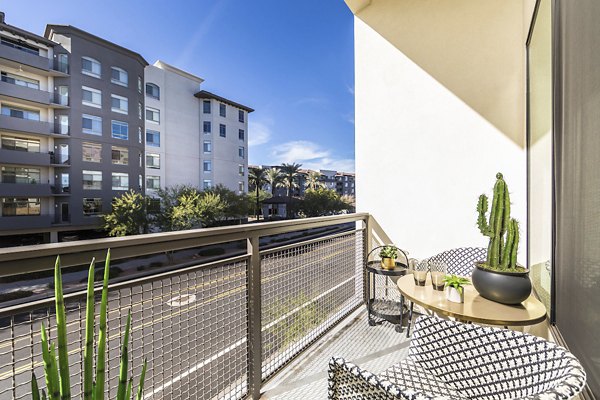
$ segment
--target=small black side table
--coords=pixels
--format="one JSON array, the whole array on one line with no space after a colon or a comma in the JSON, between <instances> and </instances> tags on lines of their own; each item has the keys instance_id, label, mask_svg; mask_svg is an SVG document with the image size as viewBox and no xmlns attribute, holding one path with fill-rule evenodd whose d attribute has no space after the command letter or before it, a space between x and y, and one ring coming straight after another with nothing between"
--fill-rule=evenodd
<instances>
[{"instance_id":1,"label":"small black side table","mask_svg":"<svg viewBox=\"0 0 600 400\"><path fill-rule=\"evenodd\" d=\"M366 264L366 282L368 293L367 305L368 313L368 322L370 326L374 326L385 321L389 322L396 325L395 330L402 333L402 320L404 315L407 311L404 308L404 298L401 294L400 302L389 299L378 299L375 297L376 289L375 285L376 283L375 275L382 275L388 277L400 277L406 275L408 269L406 264L396 261L396 266L392 269L383 269L379 260L374 261L368 261ZM377 321L371 317L374 316L381 319Z\"/></svg>"}]
</instances>

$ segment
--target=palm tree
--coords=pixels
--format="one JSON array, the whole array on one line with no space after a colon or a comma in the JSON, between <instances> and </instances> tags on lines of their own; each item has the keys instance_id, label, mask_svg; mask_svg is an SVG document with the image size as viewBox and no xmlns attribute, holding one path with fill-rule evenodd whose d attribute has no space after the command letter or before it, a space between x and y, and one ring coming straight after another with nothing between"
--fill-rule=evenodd
<instances>
[{"instance_id":1,"label":"palm tree","mask_svg":"<svg viewBox=\"0 0 600 400\"><path fill-rule=\"evenodd\" d=\"M324 186L323 182L321 180L321 175L319 172L315 171L309 171L305 182L306 187L309 189L315 190L316 189Z\"/></svg>"},{"instance_id":2,"label":"palm tree","mask_svg":"<svg viewBox=\"0 0 600 400\"><path fill-rule=\"evenodd\" d=\"M299 171L301 164L293 163L289 164L283 163L280 168L283 175L283 184L287 190L288 203L286 209L286 215L289 219L289 211L291 203L291 192L293 188L298 187Z\"/></svg>"},{"instance_id":3,"label":"palm tree","mask_svg":"<svg viewBox=\"0 0 600 400\"><path fill-rule=\"evenodd\" d=\"M254 186L256 189L256 215L257 221L259 220L260 208L259 201L259 197L260 189L264 184L268 182L266 178L266 171L261 167L250 167L248 175L248 182L250 186Z\"/></svg>"},{"instance_id":4,"label":"palm tree","mask_svg":"<svg viewBox=\"0 0 600 400\"><path fill-rule=\"evenodd\" d=\"M269 184L270 184L271 188L271 195L274 196L275 188L282 185L283 176L279 168L275 167L272 168L268 169L266 172L266 179Z\"/></svg>"}]
</instances>

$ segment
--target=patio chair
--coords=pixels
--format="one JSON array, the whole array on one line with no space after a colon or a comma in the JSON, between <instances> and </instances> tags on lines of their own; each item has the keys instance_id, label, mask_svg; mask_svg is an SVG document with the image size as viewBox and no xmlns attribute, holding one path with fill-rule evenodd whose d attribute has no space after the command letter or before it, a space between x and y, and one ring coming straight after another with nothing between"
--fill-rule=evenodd
<instances>
[{"instance_id":1,"label":"patio chair","mask_svg":"<svg viewBox=\"0 0 600 400\"><path fill-rule=\"evenodd\" d=\"M464 247L460 248L457 248L445 251L429 258L429 262L436 261L444 262L447 266L447 273L461 276L470 277L474 266L474 262L486 260L487 254L487 249L480 247Z\"/></svg>"},{"instance_id":2,"label":"patio chair","mask_svg":"<svg viewBox=\"0 0 600 400\"><path fill-rule=\"evenodd\" d=\"M445 399L521 399L534 400L571 399L582 391L587 378L579 361L564 348L533 335L502 329L460 323L422 315L417 321L407 358L378 375L373 374L336 356L329 361L329 400L364 399L377 400L400 399L410 400Z\"/></svg>"}]
</instances>

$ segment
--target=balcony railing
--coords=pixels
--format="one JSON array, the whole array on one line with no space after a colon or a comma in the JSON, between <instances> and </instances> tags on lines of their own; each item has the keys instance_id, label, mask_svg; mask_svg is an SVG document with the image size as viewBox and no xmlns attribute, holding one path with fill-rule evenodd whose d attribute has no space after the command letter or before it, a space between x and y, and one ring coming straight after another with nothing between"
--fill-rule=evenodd
<instances>
[{"instance_id":1,"label":"balcony railing","mask_svg":"<svg viewBox=\"0 0 600 400\"><path fill-rule=\"evenodd\" d=\"M144 398L167 399L258 398L263 383L361 304L364 296L362 263L378 226L368 214L346 215L157 234L6 249L0 256L0 271L7 276L27 272L45 276L53 266L55 255L60 254L63 267L75 267L76 285L66 284L75 291L66 296L68 329L72 364L81 365L85 314L85 296L80 281L85 279L85 269L92 257L102 260L110 247L115 273L127 275L112 281L109 287L108 324L108 397L114 398L118 378L119 346L129 309L132 313L131 373L137 378L144 358L149 359ZM43 376L39 327L42 322L52 327L50 337L55 338L54 299L45 297L0 309L0 398L13 399L29 398L31 370L39 377ZM72 392L76 397L82 393L81 373L73 367ZM213 252L215 245L224 252Z\"/></svg>"}]
</instances>

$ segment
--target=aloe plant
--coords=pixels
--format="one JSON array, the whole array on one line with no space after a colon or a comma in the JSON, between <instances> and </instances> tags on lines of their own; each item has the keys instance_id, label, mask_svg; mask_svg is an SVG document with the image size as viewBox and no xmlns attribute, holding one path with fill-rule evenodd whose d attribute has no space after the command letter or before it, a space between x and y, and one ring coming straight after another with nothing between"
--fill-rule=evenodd
<instances>
[{"instance_id":1,"label":"aloe plant","mask_svg":"<svg viewBox=\"0 0 600 400\"><path fill-rule=\"evenodd\" d=\"M389 258L396 259L398 254L398 249L396 246L392 245L387 245L383 246L378 255L382 258Z\"/></svg>"},{"instance_id":2,"label":"aloe plant","mask_svg":"<svg viewBox=\"0 0 600 400\"><path fill-rule=\"evenodd\" d=\"M519 240L519 226L518 221L510 216L510 197L507 185L501 173L497 173L491 209L488 222L486 216L488 209L488 197L484 194L480 195L477 205L478 218L477 219L477 224L482 234L490 238L489 241L486 266L492 269L499 270L517 269L517 256Z\"/></svg>"},{"instance_id":3,"label":"aloe plant","mask_svg":"<svg viewBox=\"0 0 600 400\"><path fill-rule=\"evenodd\" d=\"M95 259L91 261L88 274L85 332L85 343L83 361L83 400L99 400L104 399L106 356L107 328L106 320L108 297L108 286L110 263L110 250L108 250L104 268L104 272L100 310L100 322L96 366L96 376L94 381L94 364L93 359L95 322L94 277ZM49 342L46 328L42 322L41 329L42 355L44 365L44 372L47 392L50 400L66 400L71 399L68 355L66 315L64 301L60 261L58 256L55 263L55 288L56 322L58 349L58 359L55 343ZM122 346L117 400L131 399L133 379L127 379L128 365L129 342L131 323L131 312L129 312ZM36 376L32 373L31 387L33 400L47 400L46 392L39 389ZM136 400L142 400L144 383L147 366L147 359L143 365Z\"/></svg>"}]
</instances>

